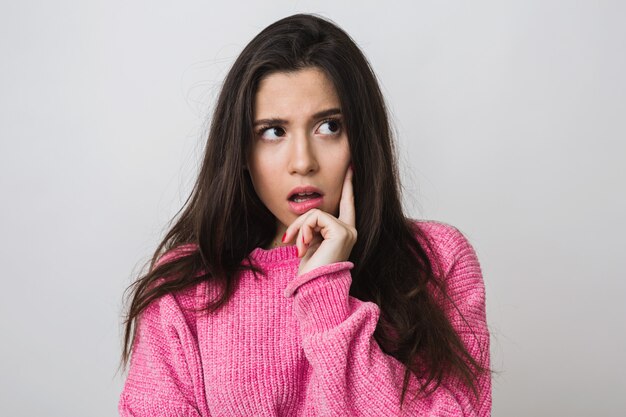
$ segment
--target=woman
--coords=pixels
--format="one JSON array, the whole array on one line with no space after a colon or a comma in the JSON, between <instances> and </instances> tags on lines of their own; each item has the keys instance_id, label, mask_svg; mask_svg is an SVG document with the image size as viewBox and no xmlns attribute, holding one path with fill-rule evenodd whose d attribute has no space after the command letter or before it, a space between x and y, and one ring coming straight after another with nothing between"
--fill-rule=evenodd
<instances>
[{"instance_id":1,"label":"woman","mask_svg":"<svg viewBox=\"0 0 626 417\"><path fill-rule=\"evenodd\" d=\"M375 77L362 53L346 33L325 19L310 15L293 15L268 26L247 45L228 73L216 106L201 171L184 210L153 255L150 271L132 285L122 361L131 365L118 409L123 416L260 416L347 415L351 416L444 415L484 416L490 414L489 335L486 324L483 280L474 250L460 232L447 224L408 220L402 212L395 156L384 101Z\"/></svg>"}]
</instances>

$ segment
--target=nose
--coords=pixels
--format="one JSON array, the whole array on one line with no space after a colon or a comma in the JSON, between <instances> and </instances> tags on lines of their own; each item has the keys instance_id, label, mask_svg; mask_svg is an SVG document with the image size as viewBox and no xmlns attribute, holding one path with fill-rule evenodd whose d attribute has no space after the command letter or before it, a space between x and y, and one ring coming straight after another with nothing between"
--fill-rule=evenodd
<instances>
[{"instance_id":1,"label":"nose","mask_svg":"<svg viewBox=\"0 0 626 417\"><path fill-rule=\"evenodd\" d=\"M317 152L306 133L299 133L292 137L289 150L289 165L288 167L290 174L308 175L313 172L317 171L319 167L317 157Z\"/></svg>"}]
</instances>

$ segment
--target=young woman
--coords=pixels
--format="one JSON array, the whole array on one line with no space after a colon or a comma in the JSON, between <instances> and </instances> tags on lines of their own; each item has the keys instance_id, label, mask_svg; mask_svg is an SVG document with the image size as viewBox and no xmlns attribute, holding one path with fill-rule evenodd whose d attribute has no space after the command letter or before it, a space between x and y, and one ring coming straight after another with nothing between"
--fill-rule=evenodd
<instances>
[{"instance_id":1,"label":"young woman","mask_svg":"<svg viewBox=\"0 0 626 417\"><path fill-rule=\"evenodd\" d=\"M475 252L459 230L441 223L410 220L403 215L395 156L383 97L369 63L349 36L333 23L312 15L293 15L268 26L247 45L228 73L217 103L199 176L183 211L154 254L148 273L136 281L131 287L122 363L131 365L118 407L122 416L486 416L490 414L489 335L486 324L483 280Z\"/></svg>"}]
</instances>

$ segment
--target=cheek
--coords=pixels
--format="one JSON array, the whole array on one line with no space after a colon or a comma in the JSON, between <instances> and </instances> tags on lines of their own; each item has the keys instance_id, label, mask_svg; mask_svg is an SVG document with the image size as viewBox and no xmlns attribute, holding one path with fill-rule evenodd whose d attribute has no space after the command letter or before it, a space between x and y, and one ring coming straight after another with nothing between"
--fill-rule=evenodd
<instances>
[{"instance_id":1,"label":"cheek","mask_svg":"<svg viewBox=\"0 0 626 417\"><path fill-rule=\"evenodd\" d=\"M276 167L271 160L257 156L257 157L250 160L249 170L253 185L258 196L265 195L271 192L271 187L272 179L275 178L274 171Z\"/></svg>"},{"instance_id":2,"label":"cheek","mask_svg":"<svg viewBox=\"0 0 626 417\"><path fill-rule=\"evenodd\" d=\"M349 141L347 136L344 136L341 142L340 149L338 150L339 160L342 161L338 163L345 165L346 169L349 164L351 160L351 157Z\"/></svg>"}]
</instances>

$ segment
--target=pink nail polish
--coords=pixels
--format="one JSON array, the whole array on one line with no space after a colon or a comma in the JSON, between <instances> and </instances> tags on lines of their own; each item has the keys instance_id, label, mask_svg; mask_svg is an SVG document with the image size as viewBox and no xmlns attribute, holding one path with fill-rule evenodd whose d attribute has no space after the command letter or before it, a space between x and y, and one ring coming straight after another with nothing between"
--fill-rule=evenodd
<instances>
[{"instance_id":1,"label":"pink nail polish","mask_svg":"<svg viewBox=\"0 0 626 417\"><path fill-rule=\"evenodd\" d=\"M281 240L284 244L285 241L286 235L286 232L285 232Z\"/></svg>"}]
</instances>

